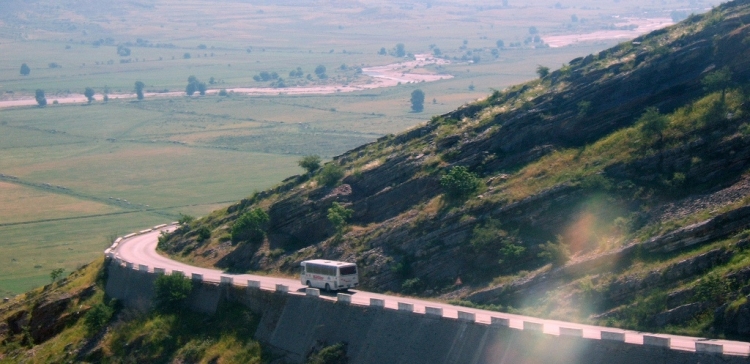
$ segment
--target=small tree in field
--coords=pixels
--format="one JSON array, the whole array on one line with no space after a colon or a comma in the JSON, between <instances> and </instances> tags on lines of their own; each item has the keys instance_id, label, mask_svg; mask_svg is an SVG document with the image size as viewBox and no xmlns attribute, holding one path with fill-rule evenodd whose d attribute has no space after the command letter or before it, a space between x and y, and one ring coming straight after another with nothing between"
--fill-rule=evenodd
<instances>
[{"instance_id":1,"label":"small tree in field","mask_svg":"<svg viewBox=\"0 0 750 364\"><path fill-rule=\"evenodd\" d=\"M54 282L58 280L62 275L64 271L64 269L62 268L59 268L52 270L50 274L51 281Z\"/></svg>"},{"instance_id":2,"label":"small tree in field","mask_svg":"<svg viewBox=\"0 0 750 364\"><path fill-rule=\"evenodd\" d=\"M298 161L298 165L303 168L309 173L313 172L320 168L321 160L320 156L314 155L309 155L304 157Z\"/></svg>"},{"instance_id":3,"label":"small tree in field","mask_svg":"<svg viewBox=\"0 0 750 364\"><path fill-rule=\"evenodd\" d=\"M21 66L20 70L20 74L24 76L28 76L29 75L31 70L30 69L26 63L23 63Z\"/></svg>"},{"instance_id":4,"label":"small tree in field","mask_svg":"<svg viewBox=\"0 0 750 364\"><path fill-rule=\"evenodd\" d=\"M424 92L420 89L415 89L411 94L411 99L410 97L411 105L411 109L415 112L422 112L424 108L424 104L425 96Z\"/></svg>"},{"instance_id":5,"label":"small tree in field","mask_svg":"<svg viewBox=\"0 0 750 364\"><path fill-rule=\"evenodd\" d=\"M135 84L135 90L137 97L138 100L143 100L144 97L143 90L145 86L145 84L144 83L140 81L136 81Z\"/></svg>"},{"instance_id":6,"label":"small tree in field","mask_svg":"<svg viewBox=\"0 0 750 364\"><path fill-rule=\"evenodd\" d=\"M40 89L37 89L35 93L35 99L39 106L46 106L47 102L44 91Z\"/></svg>"},{"instance_id":7,"label":"small tree in field","mask_svg":"<svg viewBox=\"0 0 750 364\"><path fill-rule=\"evenodd\" d=\"M95 100L94 99L95 92L93 88L89 87L86 87L84 92L84 96L87 98L88 102L89 103L90 103Z\"/></svg>"}]
</instances>

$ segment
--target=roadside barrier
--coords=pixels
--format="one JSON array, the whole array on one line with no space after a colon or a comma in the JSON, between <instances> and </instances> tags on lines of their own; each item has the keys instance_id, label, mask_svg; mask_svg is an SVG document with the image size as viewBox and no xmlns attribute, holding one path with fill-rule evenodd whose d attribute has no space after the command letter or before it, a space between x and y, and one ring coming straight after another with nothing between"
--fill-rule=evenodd
<instances>
[{"instance_id":1,"label":"roadside barrier","mask_svg":"<svg viewBox=\"0 0 750 364\"><path fill-rule=\"evenodd\" d=\"M559 330L559 335L562 336L579 337L583 337L583 330L581 329L572 328L560 327Z\"/></svg>"},{"instance_id":2,"label":"roadside barrier","mask_svg":"<svg viewBox=\"0 0 750 364\"><path fill-rule=\"evenodd\" d=\"M137 264L123 260L117 253L116 249L125 239L171 226L166 224L155 226L151 229L142 230L137 233L132 233L116 239L111 247L104 251L106 257L120 266L124 265L126 269L149 273L149 265ZM694 341L694 352L721 355L735 355L747 357L750 355L750 346L747 347L748 352L725 352L725 346L716 342ZM433 317L445 317L443 308L424 306L424 313L415 312L414 303L396 302L398 311ZM644 345L667 348L672 348L672 338L650 334L630 333L641 336ZM600 339L619 342L625 342L625 332L600 330ZM558 336L574 337L583 338L583 332L582 328L559 327ZM457 310L457 319L461 321L478 323L487 325L486 321L478 321L475 313ZM529 321L522 321L522 330L544 333L544 323ZM489 326L500 327L510 327L510 318L490 316ZM320 290L315 288L304 288L304 295L310 297L316 297L330 301L330 296L321 296ZM273 291L285 294L300 294L300 291L290 291L290 286L276 283ZM347 304L353 303L351 294L337 293L335 302ZM380 308L385 308L386 304L385 299L369 298L369 307ZM218 284L224 285L241 286L234 282L233 277L221 275ZM256 280L247 280L247 290L261 290L261 281ZM203 282L207 281L202 273L190 273L191 280L197 282ZM152 274L166 274L166 269L153 267ZM170 275L187 276L185 271L178 270L171 270ZM687 350L683 347L676 347L675 350ZM215 277L209 280L216 283ZM176 221L170 225L177 225Z\"/></svg>"},{"instance_id":3,"label":"roadside barrier","mask_svg":"<svg viewBox=\"0 0 750 364\"><path fill-rule=\"evenodd\" d=\"M413 304L407 303L398 302L398 311L414 312L414 308Z\"/></svg>"},{"instance_id":4,"label":"roadside barrier","mask_svg":"<svg viewBox=\"0 0 750 364\"><path fill-rule=\"evenodd\" d=\"M527 321L523 321L523 330L526 331L532 331L543 332L543 324L540 323Z\"/></svg>"},{"instance_id":5,"label":"roadside barrier","mask_svg":"<svg viewBox=\"0 0 750 364\"><path fill-rule=\"evenodd\" d=\"M459 321L475 322L476 321L476 317L474 313L471 313L462 311L458 311L457 313L457 317Z\"/></svg>"},{"instance_id":6,"label":"roadside barrier","mask_svg":"<svg viewBox=\"0 0 750 364\"><path fill-rule=\"evenodd\" d=\"M606 340L624 342L625 340L625 334L620 332L601 331L600 336L601 334L601 340Z\"/></svg>"},{"instance_id":7,"label":"roadside barrier","mask_svg":"<svg viewBox=\"0 0 750 364\"><path fill-rule=\"evenodd\" d=\"M491 326L498 326L509 327L510 325L510 320L507 318L491 317Z\"/></svg>"},{"instance_id":8,"label":"roadside barrier","mask_svg":"<svg viewBox=\"0 0 750 364\"><path fill-rule=\"evenodd\" d=\"M719 344L711 343L700 342L696 342L695 345L696 352L710 353L715 354L723 354L723 345Z\"/></svg>"},{"instance_id":9,"label":"roadside barrier","mask_svg":"<svg viewBox=\"0 0 750 364\"><path fill-rule=\"evenodd\" d=\"M306 296L317 297L321 296L320 295L320 290L315 288L309 288L309 287L305 289Z\"/></svg>"},{"instance_id":10,"label":"roadside barrier","mask_svg":"<svg viewBox=\"0 0 750 364\"><path fill-rule=\"evenodd\" d=\"M643 344L645 345L663 347L669 348L671 343L671 339L669 338L650 335L643 335Z\"/></svg>"},{"instance_id":11,"label":"roadside barrier","mask_svg":"<svg viewBox=\"0 0 750 364\"><path fill-rule=\"evenodd\" d=\"M443 309L441 308L429 307L425 307L425 314L429 316L435 316L442 317L443 315Z\"/></svg>"},{"instance_id":12,"label":"roadside barrier","mask_svg":"<svg viewBox=\"0 0 750 364\"><path fill-rule=\"evenodd\" d=\"M340 293L338 293L337 296L337 302L341 303L350 304L352 303L352 295Z\"/></svg>"},{"instance_id":13,"label":"roadside barrier","mask_svg":"<svg viewBox=\"0 0 750 364\"><path fill-rule=\"evenodd\" d=\"M380 308L384 308L385 306L385 301L382 299L370 298L370 306Z\"/></svg>"}]
</instances>

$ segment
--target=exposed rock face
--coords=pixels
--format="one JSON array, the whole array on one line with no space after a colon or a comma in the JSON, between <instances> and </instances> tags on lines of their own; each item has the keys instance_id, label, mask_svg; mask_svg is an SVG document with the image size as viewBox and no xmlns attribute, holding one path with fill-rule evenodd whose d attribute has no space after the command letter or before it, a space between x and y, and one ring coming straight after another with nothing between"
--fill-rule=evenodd
<instances>
[{"instance_id":1,"label":"exposed rock face","mask_svg":"<svg viewBox=\"0 0 750 364\"><path fill-rule=\"evenodd\" d=\"M682 323L690 320L703 311L709 306L704 302L695 302L697 303L686 304L656 315L652 320L654 325L660 327Z\"/></svg>"},{"instance_id":2,"label":"exposed rock face","mask_svg":"<svg viewBox=\"0 0 750 364\"><path fill-rule=\"evenodd\" d=\"M73 293L50 297L46 297L39 301L32 307L31 311L21 310L14 314L8 317L5 323L0 323L0 337L7 335L18 335L27 331L35 344L43 343L61 332L69 323L78 319L88 310L88 307L81 307L73 312L67 312L71 307L71 303L88 297L94 293L96 289L96 285L92 285Z\"/></svg>"},{"instance_id":3,"label":"exposed rock face","mask_svg":"<svg viewBox=\"0 0 750 364\"><path fill-rule=\"evenodd\" d=\"M750 297L748 297L748 301L745 303L736 307L731 308L725 305L716 309L714 314L716 327L727 335L737 335L746 336L750 335Z\"/></svg>"}]
</instances>

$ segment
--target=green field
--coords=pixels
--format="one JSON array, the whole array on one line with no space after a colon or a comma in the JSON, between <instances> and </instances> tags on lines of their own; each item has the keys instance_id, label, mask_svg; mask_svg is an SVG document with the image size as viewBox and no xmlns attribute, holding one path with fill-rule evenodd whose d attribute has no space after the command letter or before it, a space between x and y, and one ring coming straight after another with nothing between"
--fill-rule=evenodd
<instances>
[{"instance_id":1,"label":"green field","mask_svg":"<svg viewBox=\"0 0 750 364\"><path fill-rule=\"evenodd\" d=\"M672 10L689 8L682 1L578 2L574 7L553 1L509 1L509 7L483 1L416 3L381 1L325 5L299 1L271 2L153 0L140 2L10 1L0 16L0 102L33 96L34 90L43 88L50 104L46 107L0 108L0 295L14 294L48 282L50 270L61 267L69 271L101 254L111 237L174 220L181 214L200 215L278 183L284 178L303 171L295 163L302 155L317 154L327 159L386 134L397 133L491 92L534 77L538 64L556 68L574 58L596 52L618 42L609 40L558 48L535 47L531 44L501 50L496 58L492 53L497 41L524 43L533 25L542 36L592 32L617 25L620 17L669 17ZM424 71L452 75L449 80L327 95L308 95L169 97L100 101L105 85L112 94L132 93L135 80L144 81L147 92L185 90L188 76L195 75L212 89L269 86L252 78L263 71L276 72L290 84L317 86L367 82L353 68L397 63L396 56L376 54L381 47L391 50L403 42L408 53L421 54L438 47L453 63L442 66L428 66ZM94 87L98 94L94 104L51 104L55 99L82 93L85 87ZM291 79L287 74L299 66L307 75L322 63L327 69L328 79ZM410 112L409 94L418 87L427 94L423 113ZM689 11L700 11L717 2L693 1ZM23 62L32 69L27 77L18 72ZM118 56L118 44L130 49L129 56ZM479 55L478 64L461 60Z\"/></svg>"}]
</instances>

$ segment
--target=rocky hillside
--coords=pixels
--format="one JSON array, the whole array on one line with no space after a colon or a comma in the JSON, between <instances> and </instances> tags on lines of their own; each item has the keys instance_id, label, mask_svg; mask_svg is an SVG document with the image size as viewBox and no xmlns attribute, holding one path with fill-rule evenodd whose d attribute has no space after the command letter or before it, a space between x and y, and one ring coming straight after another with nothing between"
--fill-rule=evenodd
<instances>
[{"instance_id":1,"label":"rocky hillside","mask_svg":"<svg viewBox=\"0 0 750 364\"><path fill-rule=\"evenodd\" d=\"M311 258L325 258L358 262L365 289L440 298L457 302L542 316L632 328L705 335L749 338L750 304L744 296L750 294L750 173L750 25L750 3L736 0L671 27L629 41L598 54L581 57L550 73L540 70L540 78L499 92L398 135L390 135L341 155L320 168L307 163L310 173L291 177L274 187L196 221L186 217L177 233L162 238L158 247L178 260L235 271L260 271L293 274L300 261Z\"/></svg>"},{"instance_id":2,"label":"rocky hillside","mask_svg":"<svg viewBox=\"0 0 750 364\"><path fill-rule=\"evenodd\" d=\"M228 305L212 316L195 313L182 309L167 309L159 306L147 311L123 308L121 304L105 295L104 288L107 274L102 258L49 285L20 295L0 304L0 363L226 363L250 363L271 362L273 357L252 338L259 318L242 305Z\"/></svg>"}]
</instances>

